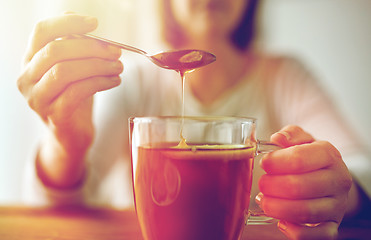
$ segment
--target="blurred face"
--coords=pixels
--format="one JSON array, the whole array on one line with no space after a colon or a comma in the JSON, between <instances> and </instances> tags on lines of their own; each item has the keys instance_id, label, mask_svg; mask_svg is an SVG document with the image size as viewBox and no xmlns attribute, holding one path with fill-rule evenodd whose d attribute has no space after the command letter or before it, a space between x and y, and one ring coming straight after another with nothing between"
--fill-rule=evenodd
<instances>
[{"instance_id":1,"label":"blurred face","mask_svg":"<svg viewBox=\"0 0 371 240\"><path fill-rule=\"evenodd\" d=\"M198 40L202 38L206 40L215 40L215 38L229 38L230 33L232 32L240 21L245 10L249 0L171 0L171 8L176 21L185 32L186 36L190 39L194 38Z\"/></svg>"}]
</instances>

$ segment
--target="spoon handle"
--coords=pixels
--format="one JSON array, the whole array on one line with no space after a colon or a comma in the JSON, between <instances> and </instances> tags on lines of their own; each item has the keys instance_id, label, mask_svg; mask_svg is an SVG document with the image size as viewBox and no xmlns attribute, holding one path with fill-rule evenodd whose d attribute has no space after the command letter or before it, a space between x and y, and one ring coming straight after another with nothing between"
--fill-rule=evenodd
<instances>
[{"instance_id":1,"label":"spoon handle","mask_svg":"<svg viewBox=\"0 0 371 240\"><path fill-rule=\"evenodd\" d=\"M95 35L89 34L82 34L82 36L97 40L102 41L109 44L119 47L123 49L138 53L144 55L148 56L147 52L144 51L140 49L124 44L110 40L105 38L99 37Z\"/></svg>"}]
</instances>

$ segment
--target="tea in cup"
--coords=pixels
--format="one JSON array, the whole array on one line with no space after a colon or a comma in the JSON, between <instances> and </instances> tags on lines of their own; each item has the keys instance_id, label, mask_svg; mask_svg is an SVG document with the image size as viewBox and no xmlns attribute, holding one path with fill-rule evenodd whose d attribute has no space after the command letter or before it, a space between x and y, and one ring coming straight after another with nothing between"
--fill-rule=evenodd
<instances>
[{"instance_id":1,"label":"tea in cup","mask_svg":"<svg viewBox=\"0 0 371 240\"><path fill-rule=\"evenodd\" d=\"M144 239L149 240L189 240L206 239L235 240L241 237L245 224L248 220L253 164L257 151L258 142L255 137L256 125L256 120L251 118L217 117L140 117L130 119L133 185L136 211Z\"/></svg>"}]
</instances>

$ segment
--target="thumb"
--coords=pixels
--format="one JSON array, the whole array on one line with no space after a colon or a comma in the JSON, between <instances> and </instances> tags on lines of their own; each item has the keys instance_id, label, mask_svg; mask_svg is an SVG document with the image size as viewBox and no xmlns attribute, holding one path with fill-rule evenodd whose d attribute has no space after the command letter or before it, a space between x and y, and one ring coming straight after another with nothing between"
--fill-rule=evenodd
<instances>
[{"instance_id":1,"label":"thumb","mask_svg":"<svg viewBox=\"0 0 371 240\"><path fill-rule=\"evenodd\" d=\"M288 125L272 135L271 138L271 142L278 145L279 146L284 148L296 145L314 142L315 140L310 134L306 132L301 128L297 126L292 125Z\"/></svg>"}]
</instances>

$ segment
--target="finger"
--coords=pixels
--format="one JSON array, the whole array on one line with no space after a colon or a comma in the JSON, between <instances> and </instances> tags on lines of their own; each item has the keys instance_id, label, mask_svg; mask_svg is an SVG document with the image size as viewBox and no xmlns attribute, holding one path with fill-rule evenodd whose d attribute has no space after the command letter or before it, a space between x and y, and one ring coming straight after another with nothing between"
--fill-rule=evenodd
<instances>
[{"instance_id":1,"label":"finger","mask_svg":"<svg viewBox=\"0 0 371 240\"><path fill-rule=\"evenodd\" d=\"M84 16L73 14L68 14L60 16L41 21L36 25L33 31L30 43L26 52L25 58L25 62L28 62L34 55L37 52L49 42L58 38L69 35L74 34L80 34L92 31L97 27L97 19L93 17L88 16Z\"/></svg>"},{"instance_id":2,"label":"finger","mask_svg":"<svg viewBox=\"0 0 371 240\"><path fill-rule=\"evenodd\" d=\"M259 181L259 190L266 196L285 199L310 199L331 196L335 195L346 190L345 184L341 184L343 176L327 169L322 169L322 170L310 172L302 174L278 175L272 175L266 174L261 177Z\"/></svg>"},{"instance_id":3,"label":"finger","mask_svg":"<svg viewBox=\"0 0 371 240\"><path fill-rule=\"evenodd\" d=\"M279 221L277 225L281 232L282 232L290 239L300 239L304 240L309 239L307 240L320 239L327 239L331 240L333 239L337 239L338 234L338 230L339 224L335 222L329 221L331 222L324 222L314 227L307 226L303 225L300 225L284 221Z\"/></svg>"},{"instance_id":4,"label":"finger","mask_svg":"<svg viewBox=\"0 0 371 240\"><path fill-rule=\"evenodd\" d=\"M260 166L269 174L296 174L308 172L325 168L330 166L336 162L342 162L340 153L329 143L324 141L318 141L308 144L297 145L287 148L268 153L263 156L260 162Z\"/></svg>"},{"instance_id":5,"label":"finger","mask_svg":"<svg viewBox=\"0 0 371 240\"><path fill-rule=\"evenodd\" d=\"M109 89L110 89L119 85L121 81L120 77L116 76L110 77L95 77L79 81L72 84L62 93L55 100L50 106L48 114L49 118L58 126L58 123L67 121L81 104L84 100L94 95L95 93Z\"/></svg>"},{"instance_id":6,"label":"finger","mask_svg":"<svg viewBox=\"0 0 371 240\"><path fill-rule=\"evenodd\" d=\"M65 40L53 41L49 43L38 52L35 55L29 63L23 73L18 80L18 86L20 91L24 94L38 81L39 81L44 74L54 65L59 62L76 59L93 58L99 58L109 60L116 60L121 56L121 51L119 48L101 43L97 41L89 39L73 39L69 40Z\"/></svg>"},{"instance_id":7,"label":"finger","mask_svg":"<svg viewBox=\"0 0 371 240\"><path fill-rule=\"evenodd\" d=\"M116 76L122 72L123 68L121 61L108 61L100 59L90 59L88 60L78 60L66 62L62 62L52 67L32 89L31 93L28 99L30 107L36 111L42 114L50 103L56 98L71 84L78 81L98 76L102 77L106 76L109 80L111 76ZM82 89L82 93L85 91L89 91L89 89Z\"/></svg>"},{"instance_id":8,"label":"finger","mask_svg":"<svg viewBox=\"0 0 371 240\"><path fill-rule=\"evenodd\" d=\"M276 198L260 194L260 200L259 205L267 215L277 219L280 219L299 224L316 223L329 221L333 221L337 223L340 223L343 217L346 204L347 195L345 194L336 198L328 197L318 198L314 199L298 200L292 200Z\"/></svg>"},{"instance_id":9,"label":"finger","mask_svg":"<svg viewBox=\"0 0 371 240\"><path fill-rule=\"evenodd\" d=\"M307 133L301 128L297 126L290 125L285 127L278 132L272 135L271 138L271 142L272 142L282 147L287 147L300 144L309 143L313 142L315 140L314 139L311 135Z\"/></svg>"}]
</instances>

